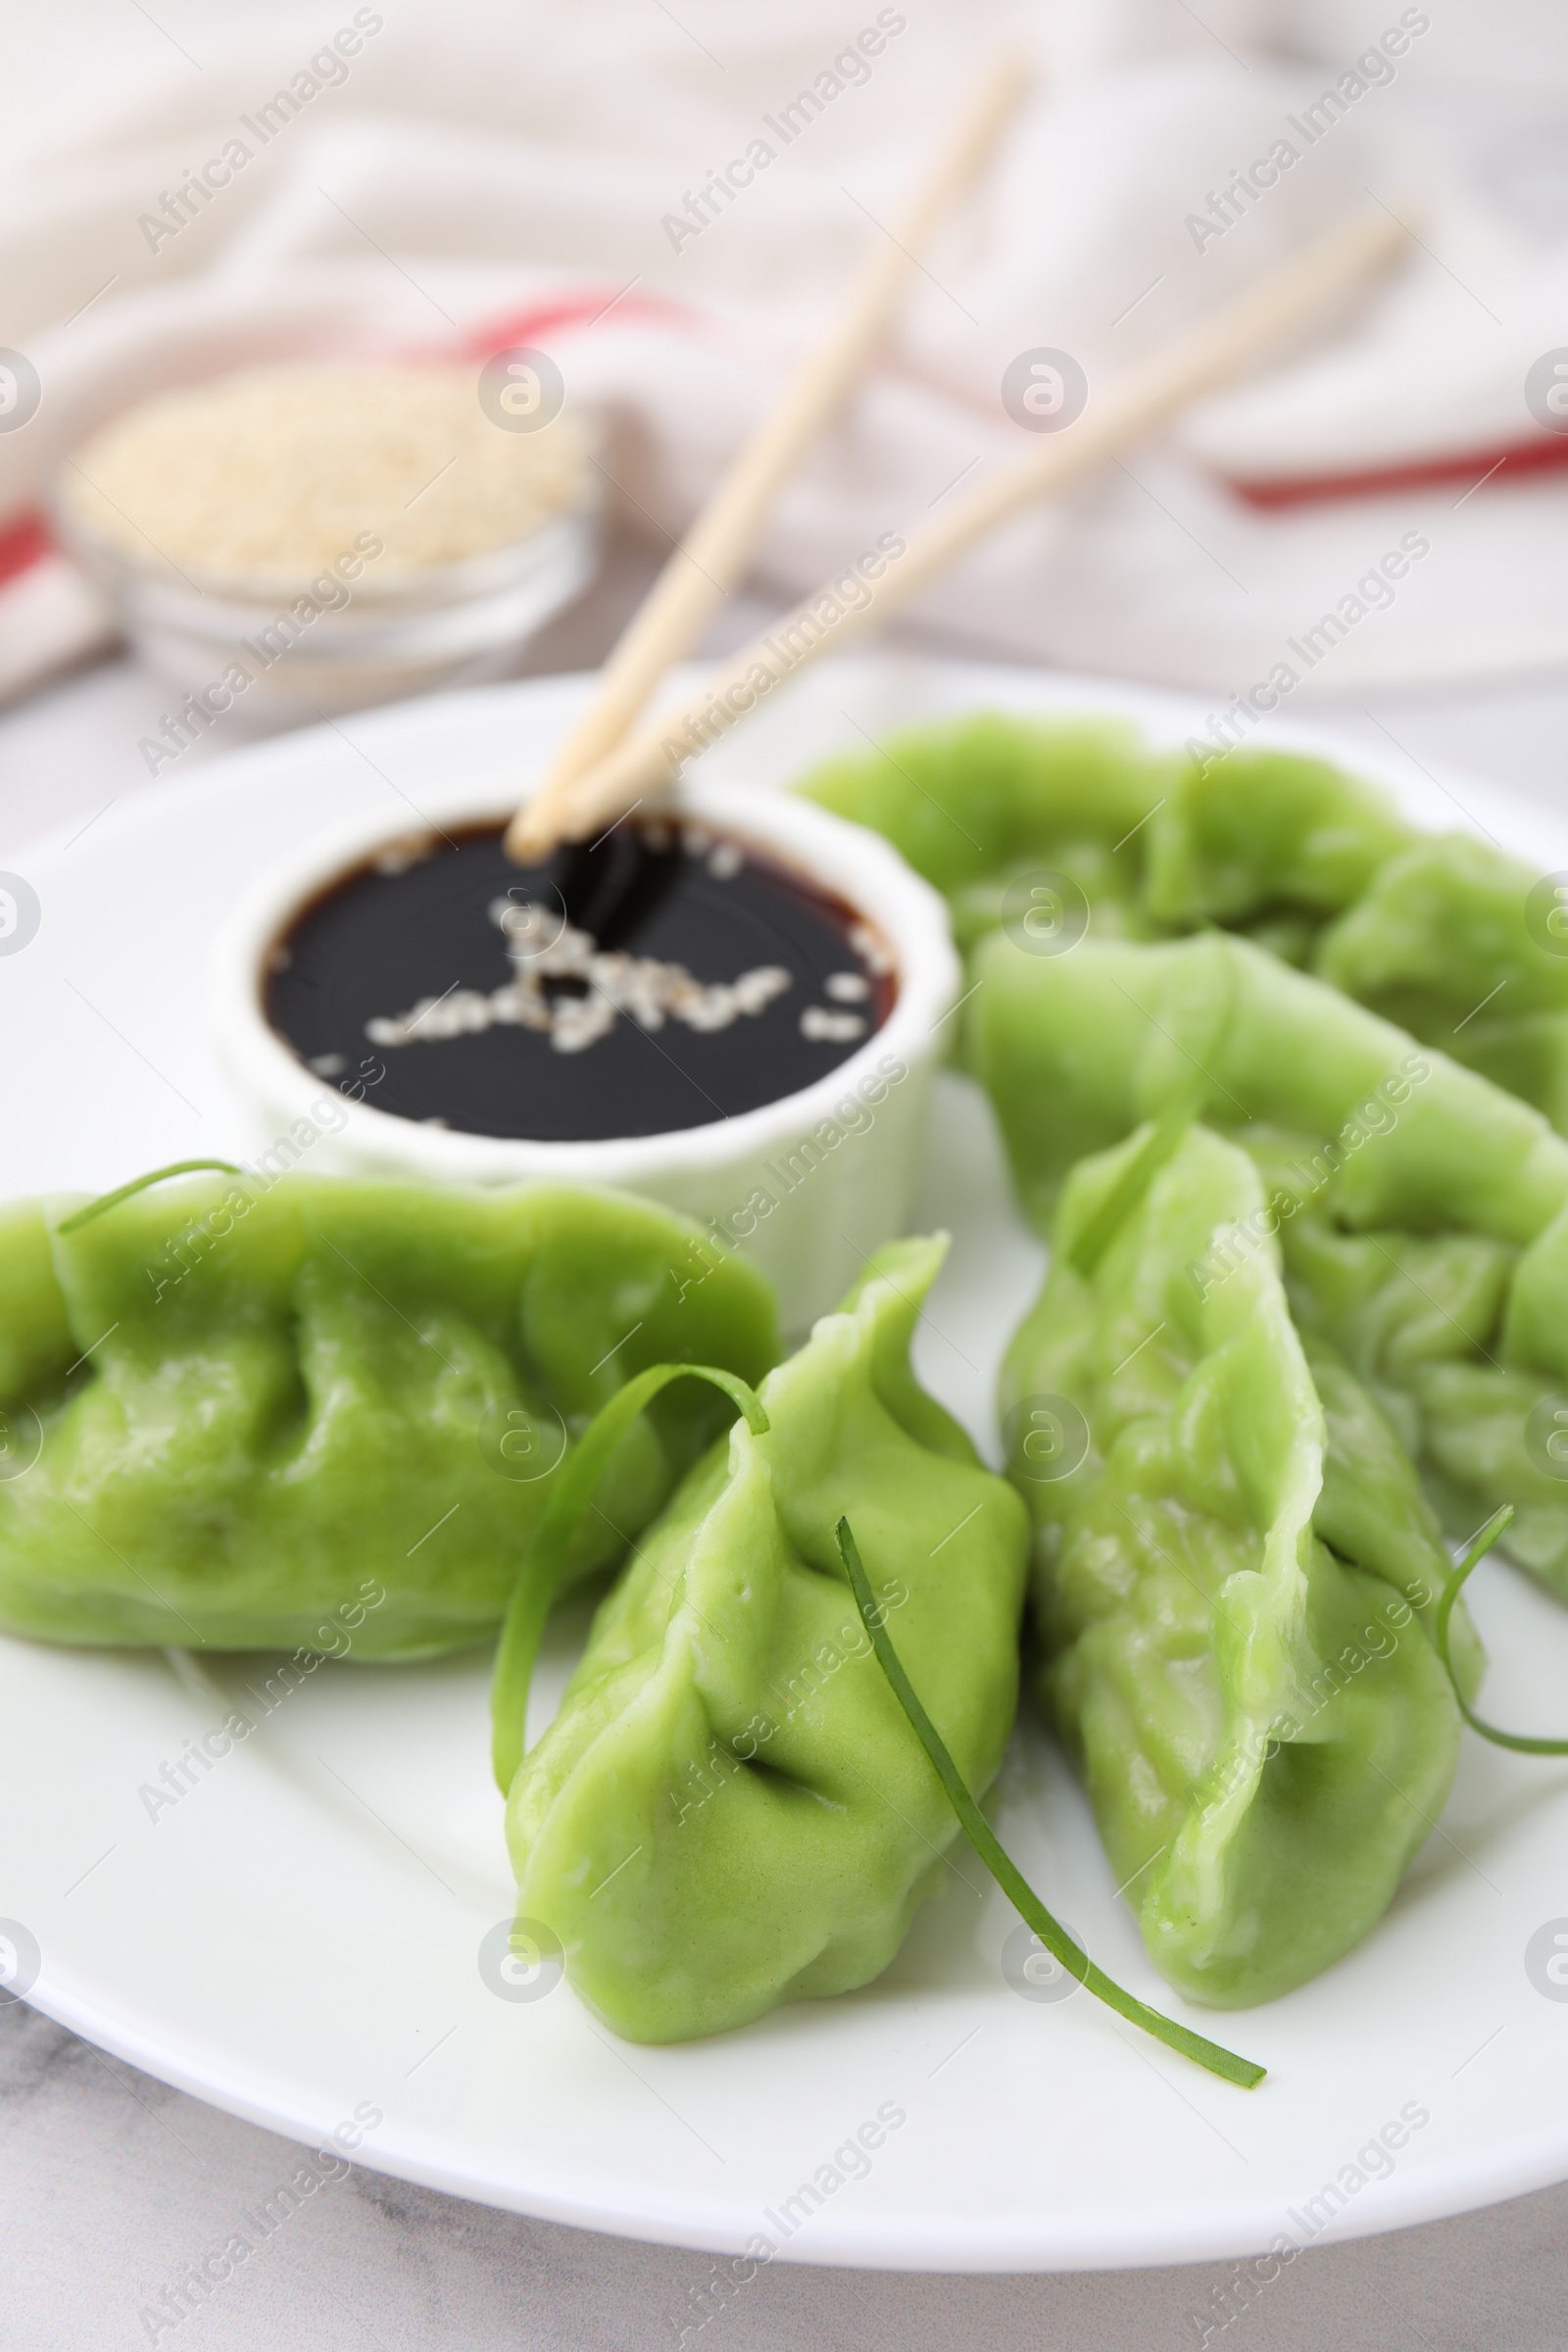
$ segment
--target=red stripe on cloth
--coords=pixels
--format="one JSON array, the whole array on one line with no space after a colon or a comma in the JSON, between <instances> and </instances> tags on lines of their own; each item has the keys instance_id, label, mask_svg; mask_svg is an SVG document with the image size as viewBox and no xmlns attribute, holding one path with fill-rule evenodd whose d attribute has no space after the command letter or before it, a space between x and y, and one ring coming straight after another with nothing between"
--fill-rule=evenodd
<instances>
[{"instance_id":1,"label":"red stripe on cloth","mask_svg":"<svg viewBox=\"0 0 1568 2352\"><path fill-rule=\"evenodd\" d=\"M685 305L656 297L627 296L617 301L612 291L591 290L575 296L560 298L512 313L473 330L458 347L466 356L487 356L511 348L526 345L555 331L592 324L600 318L610 316L694 329L707 325L702 314Z\"/></svg>"},{"instance_id":2,"label":"red stripe on cloth","mask_svg":"<svg viewBox=\"0 0 1568 2352\"><path fill-rule=\"evenodd\" d=\"M1451 458L1427 460L1337 474L1248 481L1227 476L1228 484L1247 505L1266 511L1340 499L1385 495L1392 492L1463 482L1477 488L1483 481L1514 479L1523 475L1551 471L1568 464L1568 436L1546 435Z\"/></svg>"},{"instance_id":3,"label":"red stripe on cloth","mask_svg":"<svg viewBox=\"0 0 1568 2352\"><path fill-rule=\"evenodd\" d=\"M12 579L56 551L45 518L37 510L27 510L0 528L0 585Z\"/></svg>"}]
</instances>

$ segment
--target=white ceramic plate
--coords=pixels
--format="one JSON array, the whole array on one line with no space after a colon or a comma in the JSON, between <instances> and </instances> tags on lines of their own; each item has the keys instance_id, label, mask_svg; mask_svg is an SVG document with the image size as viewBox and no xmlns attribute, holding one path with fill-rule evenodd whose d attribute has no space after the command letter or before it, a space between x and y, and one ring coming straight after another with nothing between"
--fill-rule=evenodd
<instances>
[{"instance_id":1,"label":"white ceramic plate","mask_svg":"<svg viewBox=\"0 0 1568 2352\"><path fill-rule=\"evenodd\" d=\"M250 1687L255 1715L271 1663L61 1651L0 1641L0 1914L21 1922L42 1950L35 2004L124 2058L225 2108L312 2143L369 2111L360 2161L482 2201L634 2236L824 2263L983 2270L1158 2264L1387 2230L1505 2197L1568 2175L1568 2000L1543 1996L1525 1971L1526 1944L1568 1909L1568 1764L1533 1763L1468 1742L1453 1797L1385 1922L1357 1953L1284 2002L1219 2019L1176 2003L1149 1967L1072 1780L1046 1740L1025 1727L1006 1764L999 1827L1018 1861L1115 1977L1271 2069L1257 2092L1235 2091L1137 2036L1087 1996L1032 2001L1008 1988L998 1958L1013 1914L964 1854L884 1979L857 1996L787 2008L749 2030L701 2045L654 2050L617 2042L561 1986L527 2003L498 1998L479 1974L480 1941L511 1910L500 1803L486 1773L486 1658L398 1670L326 1664L155 1821L137 1793ZM0 962L5 1075L0 1194L101 1187L178 1156L243 1153L260 1142L209 1054L200 978L216 919L279 845L377 807L394 821L458 769L487 780L545 753L585 691L567 679L425 702L266 744L115 809L81 839L18 857L44 914L36 939ZM1004 1339L1036 1289L1042 1253L1011 1208L986 1105L963 1081L942 1080L920 1216L956 1236L919 1344L925 1378L989 1446L991 1379ZM1182 702L1022 673L888 659L814 672L710 765L777 783L821 753L910 719L981 706L1123 710L1180 738L1200 721ZM1500 1563L1475 1579L1475 1610L1496 1661L1486 1695L1494 1718L1546 1729L1568 1721L1568 1615ZM1568 825L1459 782L1450 788L1499 840L1548 868L1568 867ZM1388 774L1412 815L1435 826L1463 821L1448 785ZM582 1617L554 1631L531 1731L557 1701ZM849 2145L880 2114L882 2140L868 2158ZM744 2310L745 2261L721 2289ZM1283 727L1273 740L1336 748Z\"/></svg>"}]
</instances>

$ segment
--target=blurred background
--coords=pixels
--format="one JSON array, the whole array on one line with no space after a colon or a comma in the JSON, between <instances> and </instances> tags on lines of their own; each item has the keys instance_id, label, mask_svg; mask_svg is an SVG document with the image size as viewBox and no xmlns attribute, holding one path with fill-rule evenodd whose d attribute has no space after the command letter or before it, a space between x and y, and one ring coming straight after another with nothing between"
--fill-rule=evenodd
<instances>
[{"instance_id":1,"label":"blurred background","mask_svg":"<svg viewBox=\"0 0 1568 2352\"><path fill-rule=\"evenodd\" d=\"M745 593L729 598L711 642L728 643L890 528L908 530L1022 445L1003 381L1017 355L1049 346L1082 369L1088 395L1354 204L1383 205L1410 227L1409 260L1369 294L1068 497L1018 516L927 596L912 624L932 644L1191 688L1217 709L1286 662L1290 714L1397 712L1418 757L1440 694L1445 751L1487 749L1522 780L1568 652L1568 584L1556 555L1568 500L1568 408L1553 407L1557 344L1568 365L1568 34L1544 3L1461 11L1354 0L1108 0L1106 5L721 8L706 0L598 0L567 13L525 7L257 10L197 0L80 0L50 17L8 16L0 254L0 823L15 840L99 791L161 773L158 719L202 671L123 655L124 605L60 554L59 492L89 436L149 397L258 365L397 359L471 369L510 348L543 352L594 442L588 485L605 517L604 564L543 631L461 662L344 686L347 704L450 678L579 666L597 661L730 455L890 223L966 89L1007 36L1038 56L1039 78L981 181L933 242L879 365L781 498ZM183 766L309 711L258 692L175 744ZM1395 589L1373 577L1385 554L1422 541Z\"/></svg>"}]
</instances>

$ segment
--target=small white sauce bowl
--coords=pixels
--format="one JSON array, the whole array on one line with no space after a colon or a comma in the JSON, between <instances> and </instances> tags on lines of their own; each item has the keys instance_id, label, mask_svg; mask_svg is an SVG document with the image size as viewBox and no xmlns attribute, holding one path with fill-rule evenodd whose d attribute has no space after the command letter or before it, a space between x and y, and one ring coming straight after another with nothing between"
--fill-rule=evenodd
<instances>
[{"instance_id":1,"label":"small white sauce bowl","mask_svg":"<svg viewBox=\"0 0 1568 2352\"><path fill-rule=\"evenodd\" d=\"M312 1167L458 1184L580 1183L630 1190L692 1215L715 1238L755 1260L777 1288L784 1331L797 1335L832 1305L882 1243L903 1230L909 1208L933 1070L944 1047L943 1022L957 999L960 970L942 899L880 838L784 791L691 780L681 785L671 814L765 854L846 902L881 935L896 962L896 996L889 1018L826 1076L777 1102L702 1126L625 1139L561 1143L477 1136L409 1120L343 1097L302 1062L265 1017L264 995L269 954L308 905L410 829L376 819L303 846L258 883L225 922L214 946L212 1014L219 1053L232 1078L276 1133L269 1169L307 1150ZM448 829L505 820L517 797L491 789L439 812ZM326 1097L343 1122L323 1135L319 1111Z\"/></svg>"}]
</instances>

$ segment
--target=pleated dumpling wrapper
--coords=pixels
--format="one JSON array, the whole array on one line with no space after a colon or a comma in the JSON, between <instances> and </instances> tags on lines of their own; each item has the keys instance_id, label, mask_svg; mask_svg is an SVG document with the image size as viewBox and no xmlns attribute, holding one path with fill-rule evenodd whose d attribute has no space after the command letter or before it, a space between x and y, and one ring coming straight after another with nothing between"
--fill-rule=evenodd
<instances>
[{"instance_id":1,"label":"pleated dumpling wrapper","mask_svg":"<svg viewBox=\"0 0 1568 2352\"><path fill-rule=\"evenodd\" d=\"M1085 939L1069 955L1032 956L997 933L979 953L974 1036L980 1069L993 1095L1026 1208L1045 1222L1070 1160L1119 1142L1142 1120L1190 1113L1230 1132L1259 1166L1266 1198L1257 1217L1279 1233L1297 1325L1333 1346L1398 1431L1449 1534L1463 1541L1502 1504L1516 1510L1498 1547L1568 1600L1568 1144L1538 1111L1331 989L1239 940L1218 935L1158 946ZM1235 1242L1209 1251L1218 1271Z\"/></svg>"},{"instance_id":2,"label":"pleated dumpling wrapper","mask_svg":"<svg viewBox=\"0 0 1568 2352\"><path fill-rule=\"evenodd\" d=\"M632 1197L550 1187L471 1192L324 1177L203 1175L138 1192L79 1221L54 1202L0 1211L0 1628L52 1642L312 1650L404 1659L481 1641L499 1627L534 1531L584 1424L643 1366L668 1358L713 1362L756 1381L777 1355L774 1303L763 1278L682 1218ZM569 1571L613 1563L723 1423L724 1404L710 1390L683 1381L622 1446Z\"/></svg>"},{"instance_id":3,"label":"pleated dumpling wrapper","mask_svg":"<svg viewBox=\"0 0 1568 2352\"><path fill-rule=\"evenodd\" d=\"M1158 940L1219 925L1306 969L1543 1110L1561 1134L1568 1124L1568 892L1490 844L1463 834L1427 834L1406 822L1381 788L1320 760L1257 746L1207 759L1152 747L1128 723L1065 717L1038 721L985 712L909 729L876 748L830 760L803 787L836 812L880 831L948 898L956 938L966 954L998 927L1060 948L1087 927L1096 939Z\"/></svg>"},{"instance_id":4,"label":"pleated dumpling wrapper","mask_svg":"<svg viewBox=\"0 0 1568 2352\"><path fill-rule=\"evenodd\" d=\"M1276 1242L1262 1228L1263 1185L1246 1152L1196 1126L1139 1191L1151 1130L1075 1169L1063 1195L1047 1290L1012 1344L1004 1378L1010 1458L1036 1523L1037 1690L1082 1763L1100 1831L1156 1967L1187 1997L1220 2007L1282 1995L1350 1950L1377 1922L1445 1801L1458 1753L1460 1711L1429 1628L1448 1564L1411 1464L1346 1369L1325 1353L1317 1379L1289 1314ZM1217 1281L1206 1277L1215 1233L1255 1235ZM1454 1643L1469 1682L1479 1661L1467 1625Z\"/></svg>"},{"instance_id":5,"label":"pleated dumpling wrapper","mask_svg":"<svg viewBox=\"0 0 1568 2352\"><path fill-rule=\"evenodd\" d=\"M922 875L948 896L956 937L964 950L1030 905L1031 884L1045 881L1091 922L1097 937L1161 938L1217 924L1248 931L1294 961L1308 960L1323 925L1355 902L1391 858L1423 838L1377 788L1322 761L1275 750L1244 749L1204 763L1184 750L1154 748L1131 722L1075 716L1030 719L982 711L895 733L885 744L833 759L805 778L802 789L837 813L882 832Z\"/></svg>"},{"instance_id":6,"label":"pleated dumpling wrapper","mask_svg":"<svg viewBox=\"0 0 1568 2352\"><path fill-rule=\"evenodd\" d=\"M972 1790L982 1792L996 1775L1014 1721L1028 1525L1017 1494L982 1466L966 1435L916 1384L907 1357L914 1325L946 1250L943 1240L907 1240L881 1250L850 1297L761 1387L768 1430L755 1436L743 1418L685 1480L601 1609L555 1721L523 1761L511 1787L507 1825L522 1917L559 1936L575 1988L616 2031L636 2041L672 2042L743 2025L787 2000L846 1991L873 1980L896 1955L917 1905L940 1880L958 1827L945 1793L874 1654L843 1569L834 1530L847 1512L902 1660Z\"/></svg>"}]
</instances>

